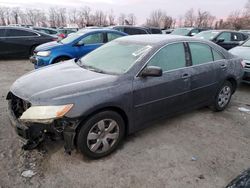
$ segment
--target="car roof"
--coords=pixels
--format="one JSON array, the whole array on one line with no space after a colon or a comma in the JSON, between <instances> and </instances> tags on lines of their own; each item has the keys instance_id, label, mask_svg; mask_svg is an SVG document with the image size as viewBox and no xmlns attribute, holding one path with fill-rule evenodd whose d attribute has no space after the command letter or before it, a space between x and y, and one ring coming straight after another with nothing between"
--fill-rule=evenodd
<instances>
[{"instance_id":1,"label":"car roof","mask_svg":"<svg viewBox=\"0 0 250 188\"><path fill-rule=\"evenodd\" d=\"M245 34L243 32L235 31L236 30L231 30L227 29L229 30L225 29L224 30L222 29L220 30L207 30L208 33L210 31L215 32L230 32L241 33ZM202 31L205 32L207 31Z\"/></svg>"},{"instance_id":2,"label":"car roof","mask_svg":"<svg viewBox=\"0 0 250 188\"><path fill-rule=\"evenodd\" d=\"M58 31L56 29L45 27L32 27L30 28L39 29L45 29L49 30Z\"/></svg>"},{"instance_id":3,"label":"car roof","mask_svg":"<svg viewBox=\"0 0 250 188\"><path fill-rule=\"evenodd\" d=\"M120 33L126 35L128 35L126 33L118 31L113 29L103 28L99 28L97 29L82 29L77 32L78 33L88 33L101 31L104 32L113 32Z\"/></svg>"},{"instance_id":4,"label":"car roof","mask_svg":"<svg viewBox=\"0 0 250 188\"><path fill-rule=\"evenodd\" d=\"M119 41L133 42L137 43L146 44L156 45L160 43L166 43L170 41L177 40L188 40L191 38L189 37L174 35L168 35L156 34L154 35L132 35L116 39Z\"/></svg>"},{"instance_id":5,"label":"car roof","mask_svg":"<svg viewBox=\"0 0 250 188\"><path fill-rule=\"evenodd\" d=\"M118 25L114 26L111 26L111 28L117 28L121 27L132 28L138 28L147 30L149 28L147 27L140 26L126 25Z\"/></svg>"},{"instance_id":6,"label":"car roof","mask_svg":"<svg viewBox=\"0 0 250 188\"><path fill-rule=\"evenodd\" d=\"M36 33L43 36L48 36L53 37L51 35L38 31L30 28L22 27L8 26L0 26L0 29L11 29L22 30L30 32Z\"/></svg>"}]
</instances>

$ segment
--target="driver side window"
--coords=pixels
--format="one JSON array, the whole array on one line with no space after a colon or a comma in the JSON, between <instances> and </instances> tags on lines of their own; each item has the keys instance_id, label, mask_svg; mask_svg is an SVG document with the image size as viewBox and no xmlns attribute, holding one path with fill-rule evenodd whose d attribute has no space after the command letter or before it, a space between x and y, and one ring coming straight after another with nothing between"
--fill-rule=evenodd
<instances>
[{"instance_id":1,"label":"driver side window","mask_svg":"<svg viewBox=\"0 0 250 188\"><path fill-rule=\"evenodd\" d=\"M96 44L103 43L103 33L97 33L95 34L91 34L82 39L78 42L79 45L86 44L84 45L92 44Z\"/></svg>"},{"instance_id":2,"label":"driver side window","mask_svg":"<svg viewBox=\"0 0 250 188\"><path fill-rule=\"evenodd\" d=\"M172 44L168 45L163 48L153 56L153 58L149 61L148 66L156 66L162 68L163 72L185 67L186 65L185 54L184 47L183 43L175 43L177 44Z\"/></svg>"}]
</instances>

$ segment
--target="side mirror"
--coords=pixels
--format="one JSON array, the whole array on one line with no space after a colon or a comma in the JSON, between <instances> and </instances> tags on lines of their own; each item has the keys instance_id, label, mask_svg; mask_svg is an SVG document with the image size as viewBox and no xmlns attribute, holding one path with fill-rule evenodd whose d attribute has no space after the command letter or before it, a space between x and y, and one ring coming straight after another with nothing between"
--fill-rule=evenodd
<instances>
[{"instance_id":1,"label":"side mirror","mask_svg":"<svg viewBox=\"0 0 250 188\"><path fill-rule=\"evenodd\" d=\"M161 77L163 72L161 68L159 67L153 66L149 66L145 68L144 68L140 75L142 77Z\"/></svg>"},{"instance_id":2,"label":"side mirror","mask_svg":"<svg viewBox=\"0 0 250 188\"><path fill-rule=\"evenodd\" d=\"M216 40L217 43L221 43L225 41L225 39L224 38L220 38Z\"/></svg>"},{"instance_id":3,"label":"side mirror","mask_svg":"<svg viewBox=\"0 0 250 188\"><path fill-rule=\"evenodd\" d=\"M84 43L80 41L76 43L75 46L79 47L80 46L84 46Z\"/></svg>"},{"instance_id":4,"label":"side mirror","mask_svg":"<svg viewBox=\"0 0 250 188\"><path fill-rule=\"evenodd\" d=\"M190 36L194 36L198 33L191 33Z\"/></svg>"}]
</instances>

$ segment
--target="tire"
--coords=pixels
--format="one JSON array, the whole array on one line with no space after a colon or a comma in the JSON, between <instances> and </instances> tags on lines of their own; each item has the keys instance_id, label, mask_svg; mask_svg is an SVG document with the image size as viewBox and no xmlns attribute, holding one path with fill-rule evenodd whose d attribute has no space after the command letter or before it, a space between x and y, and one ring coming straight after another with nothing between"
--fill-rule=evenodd
<instances>
[{"instance_id":1,"label":"tire","mask_svg":"<svg viewBox=\"0 0 250 188\"><path fill-rule=\"evenodd\" d=\"M230 102L233 92L233 88L232 84L228 81L226 81L220 88L217 93L213 103L212 108L213 110L218 112L219 111L223 111L227 107Z\"/></svg>"},{"instance_id":2,"label":"tire","mask_svg":"<svg viewBox=\"0 0 250 188\"><path fill-rule=\"evenodd\" d=\"M53 62L53 64L60 63L58 62L69 60L71 58L65 57L58 57L60 58L56 58Z\"/></svg>"},{"instance_id":3,"label":"tire","mask_svg":"<svg viewBox=\"0 0 250 188\"><path fill-rule=\"evenodd\" d=\"M37 46L33 46L30 48L29 55L29 56L33 56L33 53L35 49Z\"/></svg>"},{"instance_id":4,"label":"tire","mask_svg":"<svg viewBox=\"0 0 250 188\"><path fill-rule=\"evenodd\" d=\"M125 126L123 118L117 113L113 111L104 111L94 115L90 118L82 125L77 137L77 141L76 143L77 147L81 152L81 153L89 158L94 159L98 159L106 156L113 152L119 145L123 139L125 131Z\"/></svg>"}]
</instances>

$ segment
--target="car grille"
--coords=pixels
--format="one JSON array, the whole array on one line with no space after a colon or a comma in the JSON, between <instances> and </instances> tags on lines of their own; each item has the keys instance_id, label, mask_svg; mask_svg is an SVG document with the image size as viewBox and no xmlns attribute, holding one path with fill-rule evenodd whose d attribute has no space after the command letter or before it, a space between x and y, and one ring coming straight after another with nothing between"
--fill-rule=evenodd
<instances>
[{"instance_id":1,"label":"car grille","mask_svg":"<svg viewBox=\"0 0 250 188\"><path fill-rule=\"evenodd\" d=\"M250 62L247 61L246 64L245 68L250 69Z\"/></svg>"},{"instance_id":2,"label":"car grille","mask_svg":"<svg viewBox=\"0 0 250 188\"><path fill-rule=\"evenodd\" d=\"M18 118L20 118L24 111L25 112L30 106L31 108L31 103L28 102L12 94L11 97L11 109L18 120Z\"/></svg>"}]
</instances>

